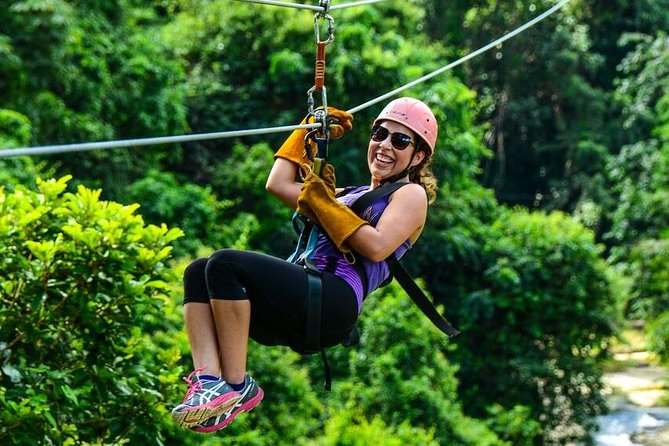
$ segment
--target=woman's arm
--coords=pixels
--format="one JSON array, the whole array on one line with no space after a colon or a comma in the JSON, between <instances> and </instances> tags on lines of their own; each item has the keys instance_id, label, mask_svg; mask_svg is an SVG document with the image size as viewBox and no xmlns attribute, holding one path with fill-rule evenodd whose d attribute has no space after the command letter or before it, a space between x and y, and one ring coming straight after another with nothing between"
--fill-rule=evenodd
<instances>
[{"instance_id":1,"label":"woman's arm","mask_svg":"<svg viewBox=\"0 0 669 446\"><path fill-rule=\"evenodd\" d=\"M276 158L267 180L266 185L266 190L287 205L293 209L297 209L297 200L301 190L303 183L295 181L297 174L297 164L282 158ZM343 190L343 188L335 188L335 195Z\"/></svg>"},{"instance_id":2,"label":"woman's arm","mask_svg":"<svg viewBox=\"0 0 669 446\"><path fill-rule=\"evenodd\" d=\"M296 164L283 158L276 158L267 180L266 185L266 190L287 205L293 209L297 209L297 199L299 195L302 184L295 181L298 168Z\"/></svg>"},{"instance_id":3,"label":"woman's arm","mask_svg":"<svg viewBox=\"0 0 669 446\"><path fill-rule=\"evenodd\" d=\"M427 213L427 197L425 191L420 185L412 183L394 192L376 227L369 225L362 226L347 239L346 243L354 250L373 261L378 262L384 260L389 256L404 242L411 237L413 243L418 237L424 225Z\"/></svg>"}]
</instances>

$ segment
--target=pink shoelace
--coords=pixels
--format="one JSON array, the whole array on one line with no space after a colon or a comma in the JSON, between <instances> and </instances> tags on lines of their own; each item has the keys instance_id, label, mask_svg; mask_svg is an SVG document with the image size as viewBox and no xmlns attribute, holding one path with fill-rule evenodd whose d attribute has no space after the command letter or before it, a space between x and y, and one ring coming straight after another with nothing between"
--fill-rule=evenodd
<instances>
[{"instance_id":1,"label":"pink shoelace","mask_svg":"<svg viewBox=\"0 0 669 446\"><path fill-rule=\"evenodd\" d=\"M197 378L198 373L205 369L205 366L197 369L192 372L186 377L181 378L189 385L189 387L186 394L182 402L184 403L195 393L202 390L202 382L198 380L194 380L193 377L194 376Z\"/></svg>"}]
</instances>

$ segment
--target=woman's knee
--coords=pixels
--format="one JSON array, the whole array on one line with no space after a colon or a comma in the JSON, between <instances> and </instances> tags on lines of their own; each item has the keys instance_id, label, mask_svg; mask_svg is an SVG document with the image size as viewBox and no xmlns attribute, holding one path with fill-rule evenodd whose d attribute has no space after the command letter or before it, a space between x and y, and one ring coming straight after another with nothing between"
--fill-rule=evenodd
<instances>
[{"instance_id":1,"label":"woman's knee","mask_svg":"<svg viewBox=\"0 0 669 446\"><path fill-rule=\"evenodd\" d=\"M190 263L184 270L184 280L195 279L203 278L205 269L208 262L208 258L198 258Z\"/></svg>"},{"instance_id":2,"label":"woman's knee","mask_svg":"<svg viewBox=\"0 0 669 446\"><path fill-rule=\"evenodd\" d=\"M189 264L184 271L184 275L183 279L184 285L184 303L192 302L209 303L209 296L206 283L205 271L208 259L204 258L199 258Z\"/></svg>"},{"instance_id":3,"label":"woman's knee","mask_svg":"<svg viewBox=\"0 0 669 446\"><path fill-rule=\"evenodd\" d=\"M207 261L208 268L212 268L212 266L216 266L221 265L232 263L239 263L243 262L244 257L248 252L241 250L234 249L228 248L218 250L211 254Z\"/></svg>"},{"instance_id":4,"label":"woman's knee","mask_svg":"<svg viewBox=\"0 0 669 446\"><path fill-rule=\"evenodd\" d=\"M234 300L238 300L247 299L246 288L243 284L250 280L245 267L246 262L250 261L248 252L232 249L222 249L213 253L207 261L204 273L209 293L209 297L213 299Z\"/></svg>"}]
</instances>

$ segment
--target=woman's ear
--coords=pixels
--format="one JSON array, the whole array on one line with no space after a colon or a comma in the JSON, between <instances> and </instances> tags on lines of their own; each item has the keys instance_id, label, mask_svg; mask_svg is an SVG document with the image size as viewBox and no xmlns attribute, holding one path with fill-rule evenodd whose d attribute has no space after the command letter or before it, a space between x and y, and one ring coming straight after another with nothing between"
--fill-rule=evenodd
<instances>
[{"instance_id":1,"label":"woman's ear","mask_svg":"<svg viewBox=\"0 0 669 446\"><path fill-rule=\"evenodd\" d=\"M413 157L411 164L412 167L417 165L421 163L424 159L426 155L425 151L423 150L417 150Z\"/></svg>"}]
</instances>

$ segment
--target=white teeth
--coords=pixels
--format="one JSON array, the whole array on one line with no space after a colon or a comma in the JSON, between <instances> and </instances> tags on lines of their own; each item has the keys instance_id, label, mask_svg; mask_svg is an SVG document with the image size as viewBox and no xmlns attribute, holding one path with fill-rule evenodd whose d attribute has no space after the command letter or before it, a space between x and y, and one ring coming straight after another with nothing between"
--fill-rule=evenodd
<instances>
[{"instance_id":1,"label":"white teeth","mask_svg":"<svg viewBox=\"0 0 669 446\"><path fill-rule=\"evenodd\" d=\"M377 153L376 155L376 159L381 162L385 163L389 163L393 162L393 159L387 156L380 153Z\"/></svg>"}]
</instances>

